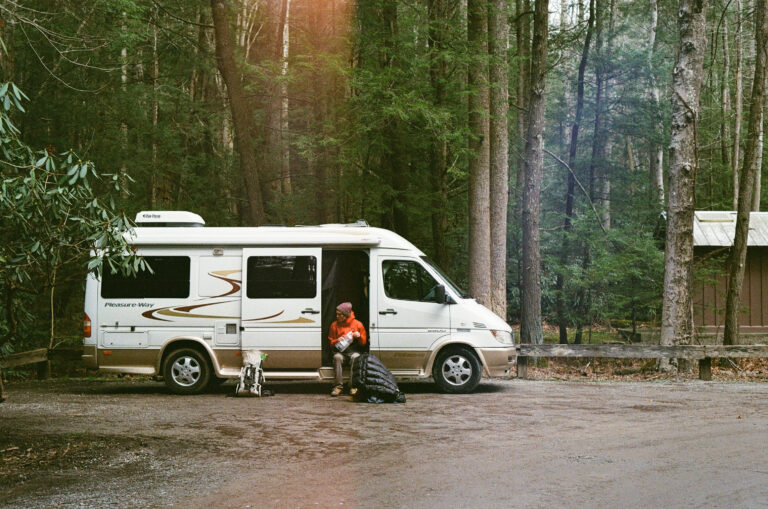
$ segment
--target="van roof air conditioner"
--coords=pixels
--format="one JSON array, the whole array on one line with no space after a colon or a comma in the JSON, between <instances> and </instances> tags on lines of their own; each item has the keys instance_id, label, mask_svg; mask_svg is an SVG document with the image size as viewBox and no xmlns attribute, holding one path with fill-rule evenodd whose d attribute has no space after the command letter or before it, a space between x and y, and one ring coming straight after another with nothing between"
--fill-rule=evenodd
<instances>
[{"instance_id":1,"label":"van roof air conditioner","mask_svg":"<svg viewBox=\"0 0 768 509\"><path fill-rule=\"evenodd\" d=\"M136 215L135 222L137 226L144 227L202 227L206 224L201 216L192 212L182 211L141 211Z\"/></svg>"}]
</instances>

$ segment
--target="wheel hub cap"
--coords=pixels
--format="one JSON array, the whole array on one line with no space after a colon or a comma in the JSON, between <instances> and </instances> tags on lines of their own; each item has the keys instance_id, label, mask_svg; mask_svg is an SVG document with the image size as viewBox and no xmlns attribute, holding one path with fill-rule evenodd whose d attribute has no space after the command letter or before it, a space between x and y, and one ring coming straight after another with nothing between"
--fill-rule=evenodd
<instances>
[{"instance_id":1,"label":"wheel hub cap","mask_svg":"<svg viewBox=\"0 0 768 509\"><path fill-rule=\"evenodd\" d=\"M472 377L472 367L467 359L460 355L455 355L446 359L443 365L443 374L446 381L452 385L461 385L467 382Z\"/></svg>"}]
</instances>

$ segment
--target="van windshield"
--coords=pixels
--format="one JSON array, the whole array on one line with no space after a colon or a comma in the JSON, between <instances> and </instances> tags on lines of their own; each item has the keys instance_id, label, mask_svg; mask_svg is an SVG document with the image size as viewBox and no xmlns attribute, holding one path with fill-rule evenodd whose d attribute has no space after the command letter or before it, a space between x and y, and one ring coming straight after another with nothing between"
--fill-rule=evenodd
<instances>
[{"instance_id":1,"label":"van windshield","mask_svg":"<svg viewBox=\"0 0 768 509\"><path fill-rule=\"evenodd\" d=\"M426 256L421 256L422 260L435 270L441 277L446 284L457 294L462 298L468 298L471 296L462 289L445 274L441 268L433 261Z\"/></svg>"}]
</instances>

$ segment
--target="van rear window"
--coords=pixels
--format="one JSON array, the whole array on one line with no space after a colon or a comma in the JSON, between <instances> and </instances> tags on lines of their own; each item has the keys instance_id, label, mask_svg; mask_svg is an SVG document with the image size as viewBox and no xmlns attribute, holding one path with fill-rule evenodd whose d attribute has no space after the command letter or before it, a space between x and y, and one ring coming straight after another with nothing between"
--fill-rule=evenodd
<instances>
[{"instance_id":1,"label":"van rear window","mask_svg":"<svg viewBox=\"0 0 768 509\"><path fill-rule=\"evenodd\" d=\"M145 270L131 276L125 276L120 273L112 274L108 269L102 273L101 296L105 298L188 298L190 293L190 258L182 256L149 256L144 258L151 268L152 272Z\"/></svg>"},{"instance_id":2,"label":"van rear window","mask_svg":"<svg viewBox=\"0 0 768 509\"><path fill-rule=\"evenodd\" d=\"M280 298L312 298L316 296L317 290L317 259L313 256L252 256L247 259L247 281L246 296L251 299Z\"/></svg>"}]
</instances>

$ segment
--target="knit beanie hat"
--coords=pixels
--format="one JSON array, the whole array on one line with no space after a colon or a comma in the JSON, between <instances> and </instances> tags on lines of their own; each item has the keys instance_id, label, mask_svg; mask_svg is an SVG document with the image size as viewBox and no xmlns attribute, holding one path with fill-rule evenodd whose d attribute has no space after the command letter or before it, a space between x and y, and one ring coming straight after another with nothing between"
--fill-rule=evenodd
<instances>
[{"instance_id":1,"label":"knit beanie hat","mask_svg":"<svg viewBox=\"0 0 768 509\"><path fill-rule=\"evenodd\" d=\"M345 302L340 304L339 304L336 309L344 315L348 317L350 316L352 309L352 304L349 302Z\"/></svg>"}]
</instances>

